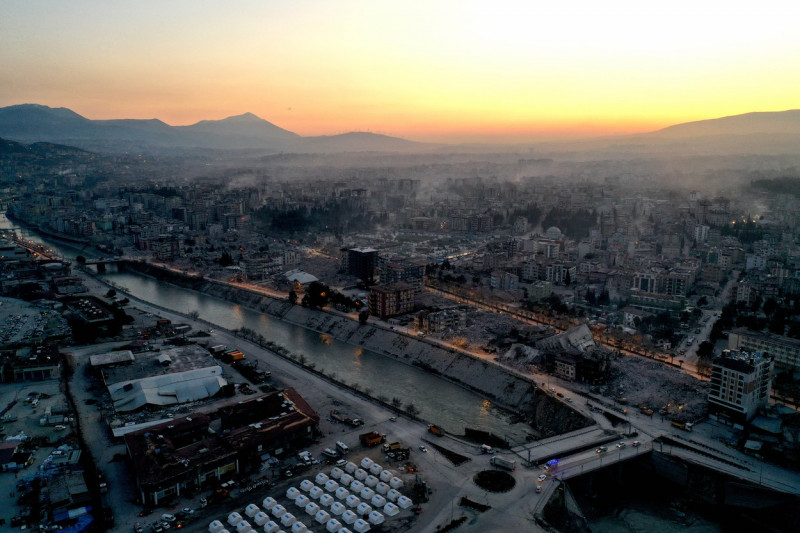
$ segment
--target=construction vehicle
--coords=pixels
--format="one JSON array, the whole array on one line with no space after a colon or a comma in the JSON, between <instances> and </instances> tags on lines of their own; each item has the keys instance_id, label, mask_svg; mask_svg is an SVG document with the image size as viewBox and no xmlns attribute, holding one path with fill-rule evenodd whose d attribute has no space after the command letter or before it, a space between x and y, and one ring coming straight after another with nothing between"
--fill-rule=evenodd
<instances>
[{"instance_id":1,"label":"construction vehicle","mask_svg":"<svg viewBox=\"0 0 800 533\"><path fill-rule=\"evenodd\" d=\"M384 444L383 447L383 452L386 453L390 451L394 451L402 448L402 444L398 441L390 444Z\"/></svg>"},{"instance_id":2,"label":"construction vehicle","mask_svg":"<svg viewBox=\"0 0 800 533\"><path fill-rule=\"evenodd\" d=\"M675 420L671 420L671 426L681 429L691 433L693 424L694 423Z\"/></svg>"},{"instance_id":3,"label":"construction vehicle","mask_svg":"<svg viewBox=\"0 0 800 533\"><path fill-rule=\"evenodd\" d=\"M429 431L435 435L439 436L443 436L445 432L444 431L441 427L434 424L430 424L429 427Z\"/></svg>"},{"instance_id":4,"label":"construction vehicle","mask_svg":"<svg viewBox=\"0 0 800 533\"><path fill-rule=\"evenodd\" d=\"M337 410L333 409L330 412L330 418L339 422L347 424L353 427L357 427L363 425L363 421L357 418L352 418L340 413Z\"/></svg>"},{"instance_id":5,"label":"construction vehicle","mask_svg":"<svg viewBox=\"0 0 800 533\"><path fill-rule=\"evenodd\" d=\"M366 447L373 447L385 442L386 438L385 434L381 434L374 430L367 433L361 434L359 437L361 444Z\"/></svg>"}]
</instances>

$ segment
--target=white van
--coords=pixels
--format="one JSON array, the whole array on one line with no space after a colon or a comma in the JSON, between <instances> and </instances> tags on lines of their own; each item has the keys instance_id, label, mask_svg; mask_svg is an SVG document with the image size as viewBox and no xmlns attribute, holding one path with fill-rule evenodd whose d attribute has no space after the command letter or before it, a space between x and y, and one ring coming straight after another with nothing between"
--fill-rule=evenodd
<instances>
[{"instance_id":1,"label":"white van","mask_svg":"<svg viewBox=\"0 0 800 533\"><path fill-rule=\"evenodd\" d=\"M341 441L337 441L336 444L336 448L340 451L342 455L346 454L349 452L349 448L346 444Z\"/></svg>"}]
</instances>

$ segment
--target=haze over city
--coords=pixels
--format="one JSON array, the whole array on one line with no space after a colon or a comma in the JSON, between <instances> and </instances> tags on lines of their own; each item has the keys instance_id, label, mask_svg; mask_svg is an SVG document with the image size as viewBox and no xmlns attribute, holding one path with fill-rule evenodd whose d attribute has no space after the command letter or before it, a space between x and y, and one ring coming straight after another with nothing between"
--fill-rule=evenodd
<instances>
[{"instance_id":1,"label":"haze over city","mask_svg":"<svg viewBox=\"0 0 800 533\"><path fill-rule=\"evenodd\" d=\"M286 2L237 1L224 3L187 1L119 3L87 0L65 3L35 1L3 3L0 27L0 106L29 103L69 108L91 119L157 118L176 126L251 112L300 135L327 135L355 131L371 131L418 141L499 143L647 132L678 123L757 111L779 111L798 107L800 41L796 36L797 6L771 0L737 9L721 2L672 2L668 6L630 1L576 2L549 6L531 2L417 1L402 2L314 1Z\"/></svg>"}]
</instances>

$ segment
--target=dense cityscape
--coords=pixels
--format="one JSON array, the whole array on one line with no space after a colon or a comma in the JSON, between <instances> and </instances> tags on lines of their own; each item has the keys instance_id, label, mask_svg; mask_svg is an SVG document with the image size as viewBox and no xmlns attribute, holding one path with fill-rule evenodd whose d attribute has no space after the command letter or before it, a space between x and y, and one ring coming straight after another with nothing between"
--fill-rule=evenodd
<instances>
[{"instance_id":1,"label":"dense cityscape","mask_svg":"<svg viewBox=\"0 0 800 533\"><path fill-rule=\"evenodd\" d=\"M800 285L797 181L759 161L720 174L710 169L717 159L673 169L668 182L659 161L585 160L567 152L401 153L256 154L140 154L92 151L56 144L3 141L2 316L3 482L15 503L8 524L50 530L190 530L341 531L438 531L493 521L513 530L613 530L613 510L654 527L731 527L721 513L782 530L791 522L800 485L798 391ZM658 502L629 501L645 476L659 476ZM706 176L702 188L688 186L692 173ZM469 396L447 401L449 387ZM360 367L378 363L375 376Z\"/></svg>"}]
</instances>

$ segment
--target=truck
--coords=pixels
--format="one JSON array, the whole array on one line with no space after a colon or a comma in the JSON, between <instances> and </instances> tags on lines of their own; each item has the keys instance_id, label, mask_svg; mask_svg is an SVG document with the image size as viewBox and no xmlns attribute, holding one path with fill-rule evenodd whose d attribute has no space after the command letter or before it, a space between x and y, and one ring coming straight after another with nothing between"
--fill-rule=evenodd
<instances>
[{"instance_id":1,"label":"truck","mask_svg":"<svg viewBox=\"0 0 800 533\"><path fill-rule=\"evenodd\" d=\"M385 442L386 438L385 434L381 434L374 430L360 435L359 434L359 439L362 445L366 447L373 447Z\"/></svg>"},{"instance_id":2,"label":"truck","mask_svg":"<svg viewBox=\"0 0 800 533\"><path fill-rule=\"evenodd\" d=\"M402 448L402 444L398 441L390 444L384 444L383 447L383 452L386 453L388 452L397 450Z\"/></svg>"},{"instance_id":3,"label":"truck","mask_svg":"<svg viewBox=\"0 0 800 533\"><path fill-rule=\"evenodd\" d=\"M223 345L217 345L209 348L210 353L214 356L217 357L223 353L227 350L227 346Z\"/></svg>"},{"instance_id":4,"label":"truck","mask_svg":"<svg viewBox=\"0 0 800 533\"><path fill-rule=\"evenodd\" d=\"M353 418L341 413L334 409L330 410L330 419L347 424L353 427L357 427L363 425L363 421L357 418Z\"/></svg>"},{"instance_id":5,"label":"truck","mask_svg":"<svg viewBox=\"0 0 800 533\"><path fill-rule=\"evenodd\" d=\"M671 424L672 426L677 428L682 429L688 432L691 432L692 430L693 423L676 420L671 420Z\"/></svg>"},{"instance_id":6,"label":"truck","mask_svg":"<svg viewBox=\"0 0 800 533\"><path fill-rule=\"evenodd\" d=\"M220 355L220 359L224 362L233 363L243 360L245 357L244 353L236 349L228 350L224 352Z\"/></svg>"},{"instance_id":7,"label":"truck","mask_svg":"<svg viewBox=\"0 0 800 533\"><path fill-rule=\"evenodd\" d=\"M439 436L443 436L444 434L444 430L440 427L434 424L430 424L429 427L429 431L435 435Z\"/></svg>"},{"instance_id":8,"label":"truck","mask_svg":"<svg viewBox=\"0 0 800 533\"><path fill-rule=\"evenodd\" d=\"M508 459L500 456L493 456L490 461L491 465L510 471L514 471L516 467L516 461L512 459Z\"/></svg>"}]
</instances>

